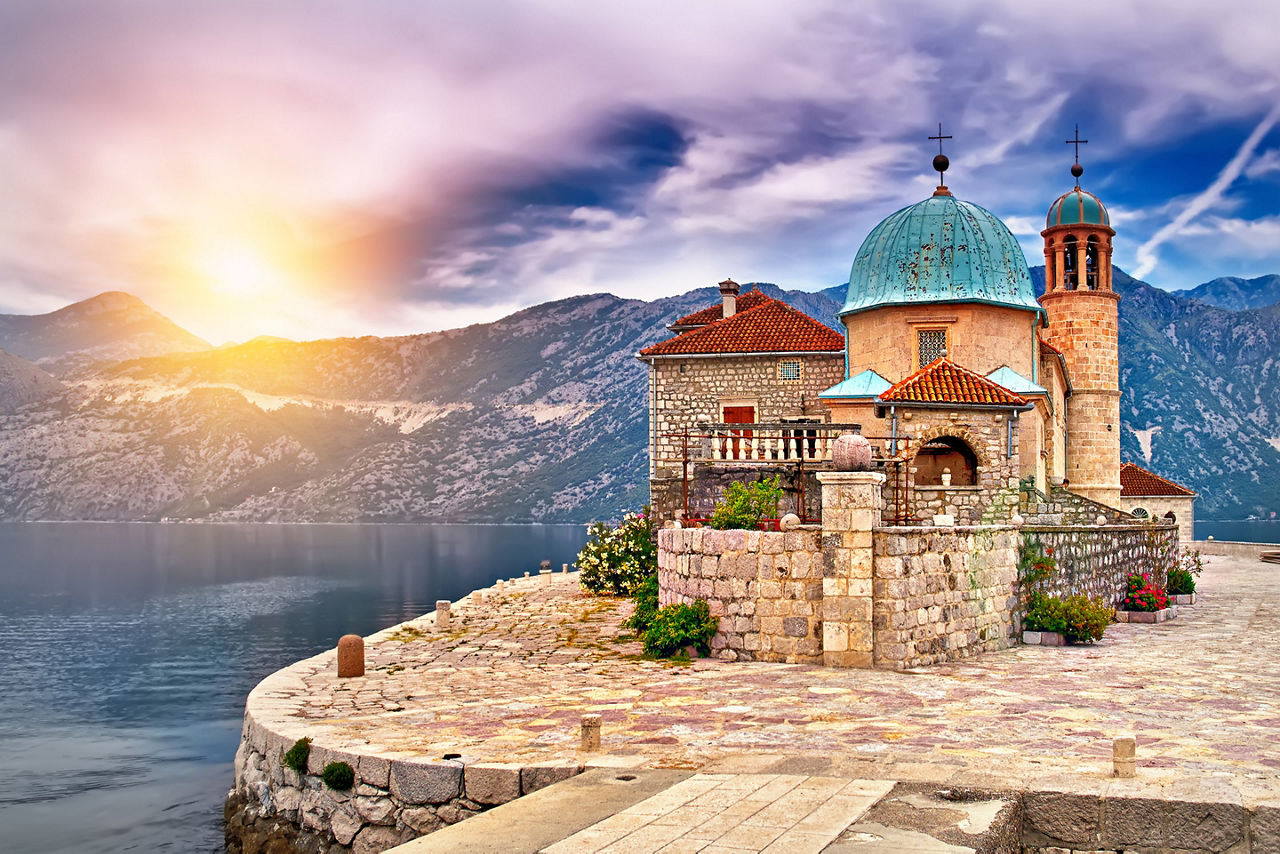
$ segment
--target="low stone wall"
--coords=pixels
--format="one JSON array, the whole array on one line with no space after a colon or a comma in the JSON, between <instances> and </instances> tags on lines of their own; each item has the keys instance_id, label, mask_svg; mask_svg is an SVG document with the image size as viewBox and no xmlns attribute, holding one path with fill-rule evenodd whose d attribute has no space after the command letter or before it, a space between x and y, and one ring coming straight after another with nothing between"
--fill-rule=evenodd
<instances>
[{"instance_id":1,"label":"low stone wall","mask_svg":"<svg viewBox=\"0 0 1280 854\"><path fill-rule=\"evenodd\" d=\"M1280 544L1270 543L1257 543L1233 541L1207 540L1197 540L1186 543L1189 547L1200 551L1203 555L1213 555L1243 557L1259 557L1264 551L1280 551Z\"/></svg>"},{"instance_id":2,"label":"low stone wall","mask_svg":"<svg viewBox=\"0 0 1280 854\"><path fill-rule=\"evenodd\" d=\"M462 756L448 758L400 753L382 753L364 744L326 737L327 727L281 713L279 699L301 684L300 674L320 670L336 672L336 650L330 650L270 675L255 687L247 699L241 741L234 763L235 783L225 806L227 849L232 854L288 850L375 854L582 772L584 765L560 763L512 764L477 762ZM350 791L336 791L325 786L319 776L329 762L347 762L356 772L356 783ZM305 775L284 766L282 756L301 736L313 737ZM435 613L384 630L366 639L366 649L405 627L417 632L434 623ZM341 680L357 690L363 679Z\"/></svg>"},{"instance_id":3,"label":"low stone wall","mask_svg":"<svg viewBox=\"0 0 1280 854\"><path fill-rule=\"evenodd\" d=\"M1099 599L1110 605L1118 605L1126 593L1126 581L1129 573L1147 571L1161 587L1166 583L1166 572L1178 555L1178 528L1171 524L1110 525L1103 527L1071 526L1024 526L1021 530L1024 547L1042 549L1056 560L1057 571L1053 576L1038 583L1036 588L1047 594L1057 596L1081 595Z\"/></svg>"},{"instance_id":4,"label":"low stone wall","mask_svg":"<svg viewBox=\"0 0 1280 854\"><path fill-rule=\"evenodd\" d=\"M1011 526L970 527L891 527L874 529L873 633L875 667L901 670L1012 646L1016 634L1018 534Z\"/></svg>"},{"instance_id":5,"label":"low stone wall","mask_svg":"<svg viewBox=\"0 0 1280 854\"><path fill-rule=\"evenodd\" d=\"M661 605L705 599L712 613L720 617L719 629L711 644L714 656L724 660L752 660L799 663L822 663L822 568L818 527L808 527L784 533L736 530L688 529L664 529L659 532L658 573Z\"/></svg>"}]
</instances>

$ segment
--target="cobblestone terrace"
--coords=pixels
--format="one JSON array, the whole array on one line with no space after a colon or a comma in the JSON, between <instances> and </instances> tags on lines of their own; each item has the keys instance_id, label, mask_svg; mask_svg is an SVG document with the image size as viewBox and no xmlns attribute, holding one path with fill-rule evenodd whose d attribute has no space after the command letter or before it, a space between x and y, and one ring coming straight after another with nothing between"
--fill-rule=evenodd
<instances>
[{"instance_id":1,"label":"cobblestone terrace","mask_svg":"<svg viewBox=\"0 0 1280 854\"><path fill-rule=\"evenodd\" d=\"M503 595L487 589L484 605L455 605L452 629L436 632L425 619L373 636L368 645L370 673L365 679L336 681L332 653L294 666L289 686L256 699L253 712L260 719L306 717L319 745L368 753L459 754L477 761L532 762L577 757L580 715L591 712L603 715L603 751L650 766L725 767L766 758L835 757L846 773L878 778L1040 783L1055 777L1103 780L1109 773L1111 735L1126 730L1138 734L1140 777L1154 784L1189 777L1232 784L1247 800L1280 796L1280 664L1273 652L1280 644L1280 577L1254 559L1211 557L1200 583L1200 602L1161 625L1113 625L1098 645L1066 648L1022 647L908 673L705 660L679 665L641 660L638 643L618 641L628 602L581 595L573 575L508 584Z\"/></svg>"}]
</instances>

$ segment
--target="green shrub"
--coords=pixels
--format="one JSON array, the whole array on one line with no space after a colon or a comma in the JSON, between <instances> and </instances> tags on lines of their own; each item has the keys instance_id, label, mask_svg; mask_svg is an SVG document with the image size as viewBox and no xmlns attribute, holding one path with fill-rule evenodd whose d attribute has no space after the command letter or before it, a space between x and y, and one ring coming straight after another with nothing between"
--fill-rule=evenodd
<instances>
[{"instance_id":1,"label":"green shrub","mask_svg":"<svg viewBox=\"0 0 1280 854\"><path fill-rule=\"evenodd\" d=\"M747 484L737 481L729 484L722 499L716 506L708 523L709 527L717 529L757 529L763 519L776 517L783 492L777 475Z\"/></svg>"},{"instance_id":2,"label":"green shrub","mask_svg":"<svg viewBox=\"0 0 1280 854\"><path fill-rule=\"evenodd\" d=\"M670 604L659 610L643 636L644 651L651 656L668 657L692 645L703 655L709 651L708 644L718 628L718 618L711 615L706 601L699 599L691 605L680 603Z\"/></svg>"},{"instance_id":3,"label":"green shrub","mask_svg":"<svg viewBox=\"0 0 1280 854\"><path fill-rule=\"evenodd\" d=\"M300 774L305 774L310 750L311 739L304 737L295 742L293 746L283 755L282 764Z\"/></svg>"},{"instance_id":4,"label":"green shrub","mask_svg":"<svg viewBox=\"0 0 1280 854\"><path fill-rule=\"evenodd\" d=\"M330 762L323 768L322 779L325 785L334 790L343 791L351 789L355 780L355 772L351 765L345 762Z\"/></svg>"},{"instance_id":5,"label":"green shrub","mask_svg":"<svg viewBox=\"0 0 1280 854\"><path fill-rule=\"evenodd\" d=\"M1023 619L1023 629L1030 631L1035 631L1064 633L1066 625L1062 607L1062 600L1055 597L1050 597L1034 590L1029 596L1027 609Z\"/></svg>"},{"instance_id":6,"label":"green shrub","mask_svg":"<svg viewBox=\"0 0 1280 854\"><path fill-rule=\"evenodd\" d=\"M1168 570L1166 592L1175 595L1187 595L1195 593L1196 581L1192 573L1185 569L1179 567Z\"/></svg>"},{"instance_id":7,"label":"green shrub","mask_svg":"<svg viewBox=\"0 0 1280 854\"><path fill-rule=\"evenodd\" d=\"M639 636L643 636L653 621L658 611L659 593L658 579L656 575L651 575L633 590L634 611L624 622L623 626L631 629Z\"/></svg>"},{"instance_id":8,"label":"green shrub","mask_svg":"<svg viewBox=\"0 0 1280 854\"><path fill-rule=\"evenodd\" d=\"M1114 618L1114 610L1104 605L1098 600L1091 600L1079 594L1063 600L1063 613L1066 625L1063 634L1068 643L1089 643L1102 638L1105 630Z\"/></svg>"},{"instance_id":9,"label":"green shrub","mask_svg":"<svg viewBox=\"0 0 1280 854\"><path fill-rule=\"evenodd\" d=\"M1023 620L1024 629L1032 631L1056 632L1062 634L1068 643L1084 643L1100 639L1114 616L1114 611L1100 602L1077 595L1061 599L1033 591L1029 598L1029 605Z\"/></svg>"},{"instance_id":10,"label":"green shrub","mask_svg":"<svg viewBox=\"0 0 1280 854\"><path fill-rule=\"evenodd\" d=\"M656 573L657 551L654 526L647 507L642 512L627 514L616 528L600 523L590 525L588 542L576 559L581 586L590 592L617 595L628 595L648 578Z\"/></svg>"}]
</instances>

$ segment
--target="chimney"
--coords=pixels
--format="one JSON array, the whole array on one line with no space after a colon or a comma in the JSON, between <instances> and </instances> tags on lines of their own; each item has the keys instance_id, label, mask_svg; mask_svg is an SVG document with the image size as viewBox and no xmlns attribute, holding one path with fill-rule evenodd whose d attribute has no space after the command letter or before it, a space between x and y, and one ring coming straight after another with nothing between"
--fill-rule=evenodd
<instances>
[{"instance_id":1,"label":"chimney","mask_svg":"<svg viewBox=\"0 0 1280 854\"><path fill-rule=\"evenodd\" d=\"M728 318L732 316L736 313L736 302L740 287L738 284L731 279L727 279L719 283L719 289L721 293L723 302L723 309L722 314L723 318Z\"/></svg>"}]
</instances>

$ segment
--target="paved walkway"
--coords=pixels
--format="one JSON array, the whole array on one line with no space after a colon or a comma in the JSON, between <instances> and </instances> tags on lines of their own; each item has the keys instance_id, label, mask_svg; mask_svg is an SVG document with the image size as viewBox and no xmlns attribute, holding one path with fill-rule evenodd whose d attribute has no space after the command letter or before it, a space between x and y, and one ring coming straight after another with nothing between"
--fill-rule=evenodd
<instances>
[{"instance_id":1,"label":"paved walkway","mask_svg":"<svg viewBox=\"0 0 1280 854\"><path fill-rule=\"evenodd\" d=\"M1280 577L1267 565L1247 558L1211 557L1200 583L1200 601L1171 622L1157 625L1113 625L1094 647L1024 647L906 673L702 660L687 666L642 660L634 641L618 640L629 603L580 595L573 575L509 584L502 595L488 589L484 605L455 606L452 629L436 632L426 618L376 636L368 644L368 678L337 681L331 663L296 667L296 686L271 697L272 714L310 718L334 747L422 755L457 753L476 761L530 762L578 757L579 721L584 712L603 715L603 750L618 764L734 772L803 773L851 778L944 780L1011 786L1042 785L1056 777L1104 781L1110 776L1110 739L1119 732L1136 732L1141 778L1150 784L1190 777L1227 784L1246 800L1280 798Z\"/></svg>"},{"instance_id":2,"label":"paved walkway","mask_svg":"<svg viewBox=\"0 0 1280 854\"><path fill-rule=\"evenodd\" d=\"M818 854L892 789L893 782L793 775L727 775L699 774L544 849L545 854L618 854L625 852L657 852L661 854L740 854L751 851L766 854Z\"/></svg>"}]
</instances>

